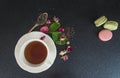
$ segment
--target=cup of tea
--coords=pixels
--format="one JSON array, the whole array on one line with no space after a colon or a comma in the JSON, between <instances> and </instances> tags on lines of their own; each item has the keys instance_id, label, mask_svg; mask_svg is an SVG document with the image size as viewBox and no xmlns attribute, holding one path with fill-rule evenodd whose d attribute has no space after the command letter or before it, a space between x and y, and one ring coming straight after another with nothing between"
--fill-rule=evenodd
<instances>
[{"instance_id":1,"label":"cup of tea","mask_svg":"<svg viewBox=\"0 0 120 78\"><path fill-rule=\"evenodd\" d=\"M32 39L27 41L23 44L23 45L21 49L20 55L21 59L26 65L31 66L40 66L46 59L48 55L49 50L46 44L47 43L45 43L41 40L36 39Z\"/></svg>"},{"instance_id":2,"label":"cup of tea","mask_svg":"<svg viewBox=\"0 0 120 78\"><path fill-rule=\"evenodd\" d=\"M20 67L26 71L30 72L31 73L39 73L48 69L53 63L55 59L56 55L56 48L53 41L52 40L49 36L43 33L36 32L33 32L29 33L20 38L20 41L19 39L15 49L15 57L17 62ZM39 36L39 37L43 35L46 36L46 40L39 40L41 39L37 37ZM36 34L38 35L35 35Z\"/></svg>"}]
</instances>

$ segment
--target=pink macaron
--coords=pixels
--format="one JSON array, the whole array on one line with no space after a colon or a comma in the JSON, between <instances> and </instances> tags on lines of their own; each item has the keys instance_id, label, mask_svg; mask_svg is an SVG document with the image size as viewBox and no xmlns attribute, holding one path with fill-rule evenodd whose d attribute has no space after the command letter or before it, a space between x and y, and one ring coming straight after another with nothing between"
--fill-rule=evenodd
<instances>
[{"instance_id":1,"label":"pink macaron","mask_svg":"<svg viewBox=\"0 0 120 78\"><path fill-rule=\"evenodd\" d=\"M103 29L105 30L102 30L100 31L98 36L101 41L107 41L111 40L113 35L111 31L109 30Z\"/></svg>"}]
</instances>

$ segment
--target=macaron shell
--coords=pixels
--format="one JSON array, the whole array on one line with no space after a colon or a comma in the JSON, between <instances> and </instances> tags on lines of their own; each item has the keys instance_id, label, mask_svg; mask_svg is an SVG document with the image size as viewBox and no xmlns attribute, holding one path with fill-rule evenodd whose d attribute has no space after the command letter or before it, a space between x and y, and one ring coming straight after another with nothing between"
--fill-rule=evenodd
<instances>
[{"instance_id":1,"label":"macaron shell","mask_svg":"<svg viewBox=\"0 0 120 78\"><path fill-rule=\"evenodd\" d=\"M94 21L95 26L98 27L104 24L107 20L108 19L104 16L99 17L97 20Z\"/></svg>"},{"instance_id":2,"label":"macaron shell","mask_svg":"<svg viewBox=\"0 0 120 78\"><path fill-rule=\"evenodd\" d=\"M113 35L111 31L109 30L103 29L105 30L102 30L100 31L98 36L101 41L107 41L111 40Z\"/></svg>"},{"instance_id":3,"label":"macaron shell","mask_svg":"<svg viewBox=\"0 0 120 78\"><path fill-rule=\"evenodd\" d=\"M114 21L108 21L104 24L104 28L112 31L115 30L119 29L118 28L118 22Z\"/></svg>"}]
</instances>

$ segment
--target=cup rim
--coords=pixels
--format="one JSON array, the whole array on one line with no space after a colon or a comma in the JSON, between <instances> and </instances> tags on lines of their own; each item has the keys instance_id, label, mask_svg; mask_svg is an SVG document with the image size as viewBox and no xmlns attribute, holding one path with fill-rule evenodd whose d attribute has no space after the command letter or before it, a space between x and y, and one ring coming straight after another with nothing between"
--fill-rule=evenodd
<instances>
[{"instance_id":1,"label":"cup rim","mask_svg":"<svg viewBox=\"0 0 120 78\"><path fill-rule=\"evenodd\" d=\"M20 58L23 63L30 67L37 67L43 65L41 64L45 64L44 63L47 59L47 58L49 55L49 49L47 45L43 40L37 39L31 39L27 41L22 45L20 53ZM24 51L26 47L29 43L33 42L36 41L43 43L41 44L45 44L43 45L46 47L47 51L47 55L43 61L41 63L37 64L33 64L28 61L25 57L24 52L26 51Z\"/></svg>"}]
</instances>

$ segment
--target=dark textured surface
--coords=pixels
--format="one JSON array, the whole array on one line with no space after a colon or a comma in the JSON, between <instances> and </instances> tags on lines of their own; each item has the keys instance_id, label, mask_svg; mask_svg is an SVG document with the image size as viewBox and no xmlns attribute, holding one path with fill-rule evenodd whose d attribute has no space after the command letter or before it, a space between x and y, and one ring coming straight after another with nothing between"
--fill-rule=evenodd
<instances>
[{"instance_id":1,"label":"dark textured surface","mask_svg":"<svg viewBox=\"0 0 120 78\"><path fill-rule=\"evenodd\" d=\"M113 35L114 35L111 41L107 42L104 42L100 41L97 37L97 33L103 28L96 28L93 23L94 20L98 17L102 15L104 15L110 19L108 20L115 20L119 22L120 22L120 1L118 0L28 0L24 1L18 0L14 1L10 0L0 0L0 31L0 78L120 78L120 37L119 32L120 34L120 29L119 27L117 31L113 31ZM68 61L64 62L60 59L58 55L52 67L46 71L38 74L33 74L23 71L17 64L15 60L14 53L14 48L16 44L18 39L30 29L34 24L37 17L41 12L48 12L50 16L55 16L53 15L59 16L64 27L67 26L71 26L75 28L75 32L76 32L72 41L73 51L70 55L70 57Z\"/></svg>"}]
</instances>

